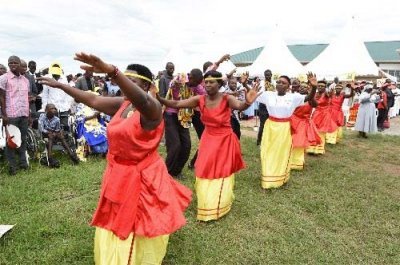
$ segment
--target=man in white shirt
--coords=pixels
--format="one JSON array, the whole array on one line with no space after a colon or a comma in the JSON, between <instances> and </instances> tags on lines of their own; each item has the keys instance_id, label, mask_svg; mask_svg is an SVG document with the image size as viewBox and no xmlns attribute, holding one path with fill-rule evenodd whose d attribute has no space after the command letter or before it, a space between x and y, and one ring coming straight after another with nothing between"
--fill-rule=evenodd
<instances>
[{"instance_id":1,"label":"man in white shirt","mask_svg":"<svg viewBox=\"0 0 400 265\"><path fill-rule=\"evenodd\" d=\"M68 117L69 113L73 100L74 99L60 89L54 88L44 85L42 93L42 106L41 111L43 111L47 104L54 104L57 109L58 109L59 113L59 117L64 128L64 130L68 130ZM59 63L52 63L49 69L49 75L46 77L51 77L61 83L68 84L67 80L63 73L62 69Z\"/></svg>"},{"instance_id":2,"label":"man in white shirt","mask_svg":"<svg viewBox=\"0 0 400 265\"><path fill-rule=\"evenodd\" d=\"M239 87L236 77L230 77L228 81L228 85L225 89L224 93L235 96L238 100L243 101L245 101L245 88L240 85ZM237 136L240 141L241 134L239 118L239 111L237 110L232 110L231 119L231 126L234 132Z\"/></svg>"},{"instance_id":3,"label":"man in white shirt","mask_svg":"<svg viewBox=\"0 0 400 265\"><path fill-rule=\"evenodd\" d=\"M339 78L337 77L335 77L333 83L329 85L329 86L327 90L327 92L329 92L335 89L336 86L339 82Z\"/></svg>"}]
</instances>

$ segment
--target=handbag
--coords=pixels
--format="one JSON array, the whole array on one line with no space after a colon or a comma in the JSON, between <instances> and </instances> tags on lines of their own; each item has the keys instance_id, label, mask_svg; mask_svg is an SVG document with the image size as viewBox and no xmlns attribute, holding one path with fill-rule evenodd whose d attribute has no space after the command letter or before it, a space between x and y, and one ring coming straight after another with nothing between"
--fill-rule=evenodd
<instances>
[{"instance_id":1,"label":"handbag","mask_svg":"<svg viewBox=\"0 0 400 265\"><path fill-rule=\"evenodd\" d=\"M383 123L383 127L387 129L390 128L390 123L389 119L386 119Z\"/></svg>"},{"instance_id":2,"label":"handbag","mask_svg":"<svg viewBox=\"0 0 400 265\"><path fill-rule=\"evenodd\" d=\"M7 147L12 149L16 149L17 147L16 143L13 140L13 138L16 136L11 135L13 136L11 136L8 130L7 126L5 127L6 139Z\"/></svg>"},{"instance_id":3,"label":"handbag","mask_svg":"<svg viewBox=\"0 0 400 265\"><path fill-rule=\"evenodd\" d=\"M19 148L21 145L21 134L19 128L11 124L10 125L4 126L5 130L6 138L6 144L8 148L13 149Z\"/></svg>"},{"instance_id":4,"label":"handbag","mask_svg":"<svg viewBox=\"0 0 400 265\"><path fill-rule=\"evenodd\" d=\"M6 138L5 127L3 127L3 121L4 120L0 119L0 149L3 149L6 145Z\"/></svg>"}]
</instances>

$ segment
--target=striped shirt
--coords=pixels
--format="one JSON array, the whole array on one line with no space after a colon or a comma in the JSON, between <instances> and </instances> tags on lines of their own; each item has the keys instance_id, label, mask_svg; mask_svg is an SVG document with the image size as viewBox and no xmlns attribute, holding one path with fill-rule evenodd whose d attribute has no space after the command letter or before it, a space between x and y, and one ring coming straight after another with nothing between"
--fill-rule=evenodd
<instances>
[{"instance_id":1,"label":"striped shirt","mask_svg":"<svg viewBox=\"0 0 400 265\"><path fill-rule=\"evenodd\" d=\"M9 118L24 117L29 117L29 106L28 95L30 86L29 81L26 77L22 75L16 76L10 71L0 77L0 89L5 92L5 112Z\"/></svg>"},{"instance_id":2,"label":"striped shirt","mask_svg":"<svg viewBox=\"0 0 400 265\"><path fill-rule=\"evenodd\" d=\"M42 113L39 118L39 128L40 132L44 133L53 132L59 132L61 129L60 124L60 120L57 116L53 116L50 120L47 116L46 113Z\"/></svg>"}]
</instances>

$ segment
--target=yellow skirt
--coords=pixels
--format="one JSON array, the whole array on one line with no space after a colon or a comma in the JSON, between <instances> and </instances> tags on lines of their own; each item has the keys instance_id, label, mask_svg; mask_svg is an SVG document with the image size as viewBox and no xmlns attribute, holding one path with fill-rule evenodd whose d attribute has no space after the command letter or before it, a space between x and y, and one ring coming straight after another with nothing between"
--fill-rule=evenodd
<instances>
[{"instance_id":1,"label":"yellow skirt","mask_svg":"<svg viewBox=\"0 0 400 265\"><path fill-rule=\"evenodd\" d=\"M133 236L132 232L126 240L122 240L109 230L96 227L95 235L94 254L95 264L98 265L141 265L139 264L157 265L161 264L166 253L169 237L169 235L162 235L157 237L151 238L140 236Z\"/></svg>"},{"instance_id":2,"label":"yellow skirt","mask_svg":"<svg viewBox=\"0 0 400 265\"><path fill-rule=\"evenodd\" d=\"M330 144L335 144L339 142L343 137L343 127L338 127L334 132L330 133L326 133L326 142Z\"/></svg>"},{"instance_id":3,"label":"yellow skirt","mask_svg":"<svg viewBox=\"0 0 400 265\"><path fill-rule=\"evenodd\" d=\"M305 158L305 148L301 147L297 148L293 148L291 154L290 161L290 165L291 169L298 170L303 170L304 166Z\"/></svg>"},{"instance_id":4,"label":"yellow skirt","mask_svg":"<svg viewBox=\"0 0 400 265\"><path fill-rule=\"evenodd\" d=\"M196 177L195 187L197 198L197 220L204 221L216 220L227 214L231 209L232 203L234 199L234 195L233 191L234 187L234 174L226 178L208 179Z\"/></svg>"},{"instance_id":5,"label":"yellow skirt","mask_svg":"<svg viewBox=\"0 0 400 265\"><path fill-rule=\"evenodd\" d=\"M319 132L318 133L319 137L320 135L321 140L321 144L319 145L314 146L310 146L306 149L306 153L313 154L324 154L325 152L325 134L327 133Z\"/></svg>"},{"instance_id":6,"label":"yellow skirt","mask_svg":"<svg viewBox=\"0 0 400 265\"><path fill-rule=\"evenodd\" d=\"M338 127L337 132L337 142L339 143L343 138L343 125L342 127Z\"/></svg>"},{"instance_id":7,"label":"yellow skirt","mask_svg":"<svg viewBox=\"0 0 400 265\"><path fill-rule=\"evenodd\" d=\"M326 143L331 144L336 144L337 142L337 132L338 132L337 128L334 132L330 133L326 133Z\"/></svg>"},{"instance_id":8,"label":"yellow skirt","mask_svg":"<svg viewBox=\"0 0 400 265\"><path fill-rule=\"evenodd\" d=\"M290 176L290 158L292 142L290 122L276 122L268 119L264 126L261 145L261 168L262 172L261 183L262 188L267 189L280 187L288 181Z\"/></svg>"}]
</instances>

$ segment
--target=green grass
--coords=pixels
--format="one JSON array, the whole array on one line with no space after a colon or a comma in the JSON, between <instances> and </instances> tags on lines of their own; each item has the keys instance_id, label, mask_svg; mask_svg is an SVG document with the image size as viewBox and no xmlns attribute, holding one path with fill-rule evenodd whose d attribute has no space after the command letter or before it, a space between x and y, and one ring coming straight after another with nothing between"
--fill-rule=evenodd
<instances>
[{"instance_id":1,"label":"green grass","mask_svg":"<svg viewBox=\"0 0 400 265\"><path fill-rule=\"evenodd\" d=\"M329 147L325 156L307 156L305 170L301 172L292 171L290 183L279 190L266 191L261 189L259 178L259 151L253 138L243 138L241 142L247 168L237 174L233 210L225 217L215 222L201 223L196 221L196 196L186 212L187 225L171 236L164 264L400 264L400 188L399 137L375 135L366 140L357 138L355 133L346 133L343 143ZM75 167L67 160L63 160L60 169L50 169L34 164L32 169L12 177L7 175L5 166L0 170L0 224L17 224L13 230L0 239L0 264L93 264L93 241L94 229L88 225L97 203L102 173L106 162L100 158L93 158L88 162ZM192 189L194 180L193 173L184 169L187 179L182 182ZM161 147L161 152L165 155L165 148Z\"/></svg>"}]
</instances>

